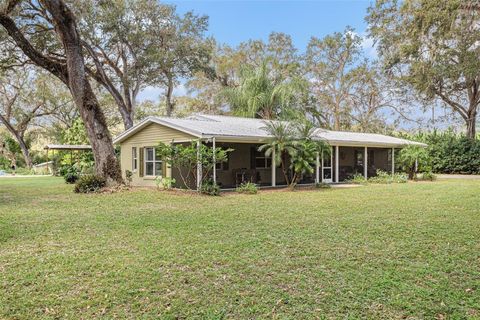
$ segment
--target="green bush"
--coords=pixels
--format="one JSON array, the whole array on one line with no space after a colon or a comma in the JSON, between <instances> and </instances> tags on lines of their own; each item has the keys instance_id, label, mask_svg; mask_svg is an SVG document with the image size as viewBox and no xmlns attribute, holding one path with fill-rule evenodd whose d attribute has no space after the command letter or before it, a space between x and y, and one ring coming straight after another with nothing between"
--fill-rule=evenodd
<instances>
[{"instance_id":1,"label":"green bush","mask_svg":"<svg viewBox=\"0 0 480 320\"><path fill-rule=\"evenodd\" d=\"M435 181L437 178L435 174L430 171L429 171L422 173L422 174L420 178L418 178L418 180L427 181Z\"/></svg>"},{"instance_id":2,"label":"green bush","mask_svg":"<svg viewBox=\"0 0 480 320\"><path fill-rule=\"evenodd\" d=\"M165 190L168 190L172 188L176 182L176 179L169 177L157 177L155 180L156 185L159 190L160 186Z\"/></svg>"},{"instance_id":3,"label":"green bush","mask_svg":"<svg viewBox=\"0 0 480 320\"><path fill-rule=\"evenodd\" d=\"M220 188L217 184L212 181L214 180L207 180L202 183L200 191L203 194L214 196L216 196L220 195Z\"/></svg>"},{"instance_id":4,"label":"green bush","mask_svg":"<svg viewBox=\"0 0 480 320\"><path fill-rule=\"evenodd\" d=\"M77 193L90 193L97 192L104 187L105 187L106 183L105 179L102 177L96 175L92 175L88 174L89 175L82 175L77 181L75 185L74 192Z\"/></svg>"},{"instance_id":5,"label":"green bush","mask_svg":"<svg viewBox=\"0 0 480 320\"><path fill-rule=\"evenodd\" d=\"M63 176L66 183L71 184L75 183L78 179L79 177L79 173L75 166L62 166L60 169L60 174Z\"/></svg>"},{"instance_id":6,"label":"green bush","mask_svg":"<svg viewBox=\"0 0 480 320\"><path fill-rule=\"evenodd\" d=\"M473 140L469 139L464 134L457 134L450 130L442 132L435 131L415 134L396 134L400 137L421 142L428 144L427 151L429 155L431 170L436 173L443 173L476 174L480 174L480 136ZM419 171L429 171L425 168L419 167Z\"/></svg>"},{"instance_id":7,"label":"green bush","mask_svg":"<svg viewBox=\"0 0 480 320\"><path fill-rule=\"evenodd\" d=\"M363 184L367 183L367 181L363 175L358 173L355 173L352 178L348 180L349 183L356 184Z\"/></svg>"},{"instance_id":8,"label":"green bush","mask_svg":"<svg viewBox=\"0 0 480 320\"><path fill-rule=\"evenodd\" d=\"M240 193L249 194L257 194L258 190L258 188L256 184L251 182L245 182L241 184L236 188L236 192Z\"/></svg>"},{"instance_id":9,"label":"green bush","mask_svg":"<svg viewBox=\"0 0 480 320\"><path fill-rule=\"evenodd\" d=\"M396 173L393 175L384 171L380 170L377 170L376 175L376 176L369 178L368 181L369 183L382 184L401 183L405 183L409 180L408 179L407 175L403 173Z\"/></svg>"},{"instance_id":10,"label":"green bush","mask_svg":"<svg viewBox=\"0 0 480 320\"><path fill-rule=\"evenodd\" d=\"M327 183L323 182L319 182L321 183L316 183L315 186L316 188L325 189L331 188L331 185Z\"/></svg>"}]
</instances>

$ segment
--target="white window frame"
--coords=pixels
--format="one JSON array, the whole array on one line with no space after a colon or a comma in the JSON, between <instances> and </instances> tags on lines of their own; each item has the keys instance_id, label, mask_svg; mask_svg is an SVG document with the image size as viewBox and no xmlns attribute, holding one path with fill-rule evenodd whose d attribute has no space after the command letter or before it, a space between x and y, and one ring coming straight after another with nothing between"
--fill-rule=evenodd
<instances>
[{"instance_id":1,"label":"white window frame","mask_svg":"<svg viewBox=\"0 0 480 320\"><path fill-rule=\"evenodd\" d=\"M132 172L137 172L138 168L138 158L137 147L132 147Z\"/></svg>"},{"instance_id":2,"label":"white window frame","mask_svg":"<svg viewBox=\"0 0 480 320\"><path fill-rule=\"evenodd\" d=\"M255 154L255 168L258 169L267 169L271 168L272 158L271 156L266 156L265 153L259 152L261 151L256 151ZM257 159L264 159L264 166L259 167L258 165L257 167ZM268 165L268 159L270 159L270 165Z\"/></svg>"},{"instance_id":3,"label":"white window frame","mask_svg":"<svg viewBox=\"0 0 480 320\"><path fill-rule=\"evenodd\" d=\"M156 156L155 147L145 147L144 150L144 176L149 177L157 177L157 174L156 176L155 171L156 163L160 163L161 167L161 175L159 176L163 176L164 172L163 171L163 161L161 160L157 160ZM147 163L153 163L153 175L149 175L147 172ZM147 154L149 149L153 149L153 160L148 160Z\"/></svg>"}]
</instances>

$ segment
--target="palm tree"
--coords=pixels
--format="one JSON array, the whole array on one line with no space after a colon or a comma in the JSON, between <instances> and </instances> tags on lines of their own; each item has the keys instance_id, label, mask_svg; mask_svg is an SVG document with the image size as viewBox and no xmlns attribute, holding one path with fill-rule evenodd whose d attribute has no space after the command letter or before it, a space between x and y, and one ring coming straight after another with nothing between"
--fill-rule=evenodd
<instances>
[{"instance_id":1,"label":"palm tree","mask_svg":"<svg viewBox=\"0 0 480 320\"><path fill-rule=\"evenodd\" d=\"M284 177L287 184L290 184L290 180L287 172L288 168L286 164L286 154L291 155L295 153L294 140L295 134L291 127L287 122L277 121L266 121L264 129L272 136L265 144L261 145L258 149L260 152L264 152L267 157L274 155L273 160L276 166L280 165Z\"/></svg>"},{"instance_id":2,"label":"palm tree","mask_svg":"<svg viewBox=\"0 0 480 320\"><path fill-rule=\"evenodd\" d=\"M264 129L272 136L266 143L259 147L258 151L263 151L267 157L275 153L275 164L280 166L287 184L293 189L303 174L313 172L317 153L321 154L325 153L329 154L331 149L327 143L314 137L314 133L316 129L309 121L302 121L291 124L287 122L277 121L267 121ZM290 180L288 173L289 167L293 172L293 176ZM287 154L290 158L290 167L286 163L286 158Z\"/></svg>"},{"instance_id":3,"label":"palm tree","mask_svg":"<svg viewBox=\"0 0 480 320\"><path fill-rule=\"evenodd\" d=\"M429 160L429 156L427 150L423 147L415 145L409 145L408 147L404 148L400 151L399 161L405 168L408 174L408 178L411 180L416 179L417 167L418 165L423 166L427 164Z\"/></svg>"},{"instance_id":4,"label":"palm tree","mask_svg":"<svg viewBox=\"0 0 480 320\"><path fill-rule=\"evenodd\" d=\"M285 109L291 107L298 92L304 89L305 85L303 81L299 79L290 80L277 83L270 78L267 61L264 61L261 66L257 69L247 67L242 69L239 75L241 84L237 87L224 89L223 94L230 105L234 114L245 117L269 119L269 120L277 118Z\"/></svg>"}]
</instances>

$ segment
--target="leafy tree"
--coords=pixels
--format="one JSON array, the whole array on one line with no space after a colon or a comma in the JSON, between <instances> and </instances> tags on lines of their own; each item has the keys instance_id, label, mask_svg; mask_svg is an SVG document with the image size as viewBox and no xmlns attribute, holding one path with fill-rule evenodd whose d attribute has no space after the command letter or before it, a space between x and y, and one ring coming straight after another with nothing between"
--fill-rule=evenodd
<instances>
[{"instance_id":1,"label":"leafy tree","mask_svg":"<svg viewBox=\"0 0 480 320\"><path fill-rule=\"evenodd\" d=\"M274 153L275 157L273 159L276 166L280 166L285 180L287 184L290 184L289 173L288 175L287 155L295 153L294 142L294 129L287 122L277 121L266 121L264 128L272 137L265 143L258 148L259 151L264 152L267 157L271 157Z\"/></svg>"},{"instance_id":2,"label":"leafy tree","mask_svg":"<svg viewBox=\"0 0 480 320\"><path fill-rule=\"evenodd\" d=\"M198 16L188 12L182 17L176 15L171 18L171 30L167 36L162 39L161 45L157 47L153 53L154 71L158 76L153 81L162 85L165 89L166 115L171 116L175 106L173 95L174 88L178 85L181 79L190 79L196 71L206 69L210 59L210 46L205 41L204 34L208 26L208 17L204 16Z\"/></svg>"},{"instance_id":3,"label":"leafy tree","mask_svg":"<svg viewBox=\"0 0 480 320\"><path fill-rule=\"evenodd\" d=\"M313 136L316 129L309 121L305 120L293 123L277 121L267 121L265 128L273 138L268 139L266 143L260 146L258 150L264 152L266 156L271 156L275 153L275 165L280 166L286 182L291 188L295 187L303 175L307 173L313 173L317 154L330 153L330 148L324 141L316 139ZM290 179L289 170L294 173Z\"/></svg>"},{"instance_id":4,"label":"leafy tree","mask_svg":"<svg viewBox=\"0 0 480 320\"><path fill-rule=\"evenodd\" d=\"M85 63L83 48L83 41L80 35L75 14L63 0L56 0L25 1L9 0L4 2L0 9L0 22L11 41L15 44L15 48L23 54L21 58L44 69L59 79L69 88L86 128L92 148L95 160L95 172L110 182L121 182L122 178L118 161L115 154L111 138L104 115L94 91L89 81Z\"/></svg>"},{"instance_id":5,"label":"leafy tree","mask_svg":"<svg viewBox=\"0 0 480 320\"><path fill-rule=\"evenodd\" d=\"M428 164L429 160L429 156L427 150L423 147L415 145L411 145L407 147L400 150L398 162L403 166L404 166L408 174L409 179L415 179L417 171L419 166L424 166Z\"/></svg>"},{"instance_id":6,"label":"leafy tree","mask_svg":"<svg viewBox=\"0 0 480 320\"><path fill-rule=\"evenodd\" d=\"M260 40L251 40L242 43L237 47L234 48L226 45L220 45L216 43L214 39L209 39L209 43L211 54L211 60L208 68L196 72L193 77L187 83L187 88L196 94L192 102L201 111L221 113L227 111L223 107L228 101L223 93L223 88L234 88L239 86L243 79L242 75L245 69L256 70L260 70L264 64L269 71L269 78L274 85L290 81L293 79L302 77L301 58L293 44L291 37L288 34L272 32L267 43Z\"/></svg>"},{"instance_id":7,"label":"leafy tree","mask_svg":"<svg viewBox=\"0 0 480 320\"><path fill-rule=\"evenodd\" d=\"M480 101L480 48L478 44L480 40L479 19L480 11L477 1L451 0L440 1L432 0L409 0L405 1L391 0L378 0L369 10L368 19L370 34L377 40L379 53L387 71L405 84L411 86L428 102L441 101L450 107L454 113L462 118L466 126L467 136L472 139L475 137L478 108Z\"/></svg>"},{"instance_id":8,"label":"leafy tree","mask_svg":"<svg viewBox=\"0 0 480 320\"><path fill-rule=\"evenodd\" d=\"M342 33L337 32L322 39L312 37L307 48L305 62L311 85L311 91L316 99L316 103L310 110L310 112L317 122L333 129L338 130L350 127L350 115L353 106L352 97L352 89L356 79L355 74L353 71L360 57L361 51L361 38L355 34L353 29L349 27Z\"/></svg>"},{"instance_id":9,"label":"leafy tree","mask_svg":"<svg viewBox=\"0 0 480 320\"><path fill-rule=\"evenodd\" d=\"M260 68L256 69L248 68L244 68L240 74L240 86L233 88L225 88L224 94L232 109L234 114L250 117L269 119L275 119L282 115L287 109L291 108L295 100L297 92L302 90L303 82L298 79L276 83L271 77L267 65L267 61L265 61Z\"/></svg>"},{"instance_id":10,"label":"leafy tree","mask_svg":"<svg viewBox=\"0 0 480 320\"><path fill-rule=\"evenodd\" d=\"M137 96L141 90L151 83L156 75L154 64L155 53L172 31L172 21L174 17L174 8L160 3L154 0L75 0L73 8L78 18L79 30L83 40L82 44L86 51L87 72L93 78L112 96L122 117L124 128L128 130L133 124Z\"/></svg>"},{"instance_id":11,"label":"leafy tree","mask_svg":"<svg viewBox=\"0 0 480 320\"><path fill-rule=\"evenodd\" d=\"M187 145L179 144L171 144L159 143L156 149L157 155L173 167L178 168L180 176L185 187L189 189L192 184L192 180L196 175L198 164L202 165L202 171L201 184L208 180L215 164L216 163L222 163L228 161L228 153L232 152L234 149L215 148L215 151L210 147L204 144L200 144L200 150L197 149L197 142L193 142Z\"/></svg>"},{"instance_id":12,"label":"leafy tree","mask_svg":"<svg viewBox=\"0 0 480 320\"><path fill-rule=\"evenodd\" d=\"M26 133L32 126L40 124L40 119L53 115L64 106L64 101L51 95L54 86L59 84L50 77L40 73L35 74L31 69L26 67L7 70L0 78L0 121L7 129L12 136L17 141L28 169L32 167L32 160L28 144L26 140Z\"/></svg>"}]
</instances>

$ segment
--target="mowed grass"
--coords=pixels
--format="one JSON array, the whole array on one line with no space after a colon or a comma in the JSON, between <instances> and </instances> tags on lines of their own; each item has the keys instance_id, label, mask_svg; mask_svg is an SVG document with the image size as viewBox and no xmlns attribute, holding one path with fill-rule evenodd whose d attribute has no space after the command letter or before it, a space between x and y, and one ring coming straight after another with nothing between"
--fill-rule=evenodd
<instances>
[{"instance_id":1,"label":"mowed grass","mask_svg":"<svg viewBox=\"0 0 480 320\"><path fill-rule=\"evenodd\" d=\"M302 191L264 191L255 196L231 194L220 197L210 197L150 190L138 190L112 194L78 195L59 178L0 179L0 318L15 319L56 318L74 319L83 318L227 319L396 318L480 319L480 180L458 180L390 185L371 185L357 188Z\"/></svg>"}]
</instances>

